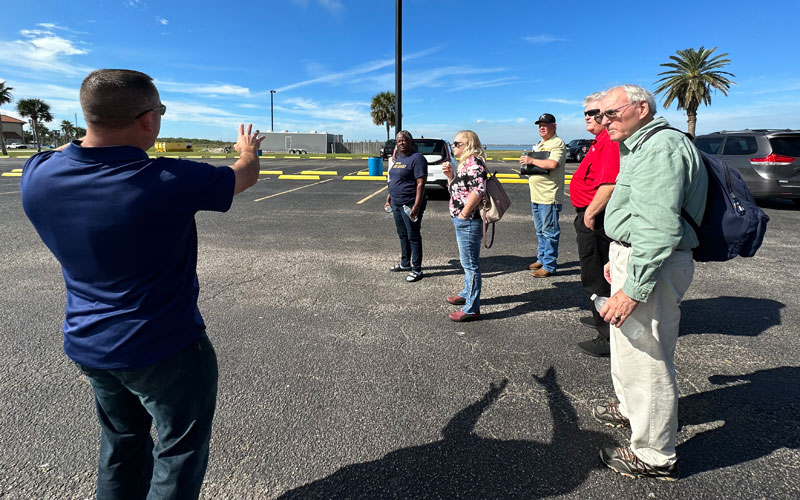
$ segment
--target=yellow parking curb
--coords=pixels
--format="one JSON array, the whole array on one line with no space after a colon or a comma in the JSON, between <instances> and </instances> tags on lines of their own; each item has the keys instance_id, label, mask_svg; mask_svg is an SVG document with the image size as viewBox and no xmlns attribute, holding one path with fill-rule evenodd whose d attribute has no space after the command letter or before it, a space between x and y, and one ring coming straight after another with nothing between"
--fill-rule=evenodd
<instances>
[{"instance_id":1,"label":"yellow parking curb","mask_svg":"<svg viewBox=\"0 0 800 500\"><path fill-rule=\"evenodd\" d=\"M320 180L320 177L317 175L280 175L278 180Z\"/></svg>"},{"instance_id":2,"label":"yellow parking curb","mask_svg":"<svg viewBox=\"0 0 800 500\"><path fill-rule=\"evenodd\" d=\"M515 157L511 158L507 157L503 157L502 160L509 160L507 161L517 160L518 162L519 158L520 157Z\"/></svg>"},{"instance_id":3,"label":"yellow parking curb","mask_svg":"<svg viewBox=\"0 0 800 500\"><path fill-rule=\"evenodd\" d=\"M21 177L22 173L5 172L5 173L0 174L0 176L5 177Z\"/></svg>"},{"instance_id":4,"label":"yellow parking curb","mask_svg":"<svg viewBox=\"0 0 800 500\"><path fill-rule=\"evenodd\" d=\"M201 158L205 158L201 155L197 155L199 156L186 156L186 158L194 158L192 159Z\"/></svg>"},{"instance_id":5,"label":"yellow parking curb","mask_svg":"<svg viewBox=\"0 0 800 500\"><path fill-rule=\"evenodd\" d=\"M381 180L385 181L387 179L386 176L380 176L358 175L351 175L349 176L344 176L341 180L361 180L374 181Z\"/></svg>"},{"instance_id":6,"label":"yellow parking curb","mask_svg":"<svg viewBox=\"0 0 800 500\"><path fill-rule=\"evenodd\" d=\"M308 159L328 159L324 156L309 156Z\"/></svg>"},{"instance_id":7,"label":"yellow parking curb","mask_svg":"<svg viewBox=\"0 0 800 500\"><path fill-rule=\"evenodd\" d=\"M264 175L283 175L283 171L279 170L261 170L260 169L259 174Z\"/></svg>"},{"instance_id":8,"label":"yellow parking curb","mask_svg":"<svg viewBox=\"0 0 800 500\"><path fill-rule=\"evenodd\" d=\"M338 175L338 171L319 171L309 170L305 170L300 172L301 175L330 175L334 176Z\"/></svg>"},{"instance_id":9,"label":"yellow parking curb","mask_svg":"<svg viewBox=\"0 0 800 500\"><path fill-rule=\"evenodd\" d=\"M227 156L211 156L208 158L217 158L215 159L227 158Z\"/></svg>"},{"instance_id":10,"label":"yellow parking curb","mask_svg":"<svg viewBox=\"0 0 800 500\"><path fill-rule=\"evenodd\" d=\"M275 156L262 156L259 158L274 159L277 157Z\"/></svg>"},{"instance_id":11,"label":"yellow parking curb","mask_svg":"<svg viewBox=\"0 0 800 500\"><path fill-rule=\"evenodd\" d=\"M521 177L517 174L513 174L497 173L498 174L493 174L498 178L519 178Z\"/></svg>"},{"instance_id":12,"label":"yellow parking curb","mask_svg":"<svg viewBox=\"0 0 800 500\"><path fill-rule=\"evenodd\" d=\"M24 170L20 168L15 168L17 169L13 169L10 171L14 173L21 172Z\"/></svg>"},{"instance_id":13,"label":"yellow parking curb","mask_svg":"<svg viewBox=\"0 0 800 500\"><path fill-rule=\"evenodd\" d=\"M525 179L515 179L501 178L497 180L501 183L522 184L527 184L529 180Z\"/></svg>"},{"instance_id":14,"label":"yellow parking curb","mask_svg":"<svg viewBox=\"0 0 800 500\"><path fill-rule=\"evenodd\" d=\"M370 175L368 171L360 171L355 175L364 176L368 176ZM388 171L384 171L382 175L384 176L388 175Z\"/></svg>"}]
</instances>

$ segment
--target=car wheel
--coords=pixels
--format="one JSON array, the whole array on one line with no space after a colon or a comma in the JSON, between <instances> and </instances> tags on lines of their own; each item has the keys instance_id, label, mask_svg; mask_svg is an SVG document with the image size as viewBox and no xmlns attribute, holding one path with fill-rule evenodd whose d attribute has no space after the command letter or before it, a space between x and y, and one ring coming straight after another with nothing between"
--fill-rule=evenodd
<instances>
[{"instance_id":1,"label":"car wheel","mask_svg":"<svg viewBox=\"0 0 800 500\"><path fill-rule=\"evenodd\" d=\"M796 198L791 200L798 206L800 206L800 199Z\"/></svg>"}]
</instances>

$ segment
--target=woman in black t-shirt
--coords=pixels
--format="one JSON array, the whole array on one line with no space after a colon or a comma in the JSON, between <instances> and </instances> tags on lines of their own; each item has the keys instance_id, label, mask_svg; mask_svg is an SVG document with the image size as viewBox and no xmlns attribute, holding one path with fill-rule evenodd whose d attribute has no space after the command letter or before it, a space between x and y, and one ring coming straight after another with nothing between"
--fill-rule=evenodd
<instances>
[{"instance_id":1,"label":"woman in black t-shirt","mask_svg":"<svg viewBox=\"0 0 800 500\"><path fill-rule=\"evenodd\" d=\"M391 207L401 246L401 261L389 269L394 272L409 271L405 279L408 283L422 279L422 256L421 221L426 205L425 184L428 173L428 164L424 156L416 151L411 134L404 130L396 135L396 155L388 171L389 185L385 207Z\"/></svg>"}]
</instances>

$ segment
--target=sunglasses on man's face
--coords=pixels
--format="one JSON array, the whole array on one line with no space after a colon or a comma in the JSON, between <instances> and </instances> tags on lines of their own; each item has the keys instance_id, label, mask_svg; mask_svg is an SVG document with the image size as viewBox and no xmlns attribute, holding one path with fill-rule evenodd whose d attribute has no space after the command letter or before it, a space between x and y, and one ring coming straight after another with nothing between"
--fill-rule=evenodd
<instances>
[{"instance_id":1,"label":"sunglasses on man's face","mask_svg":"<svg viewBox=\"0 0 800 500\"><path fill-rule=\"evenodd\" d=\"M632 105L634 103L629 103L625 105L618 108L609 110L599 113L593 117L598 124L602 124L603 118L607 118L609 121L613 121L619 118L619 112L627 107Z\"/></svg>"},{"instance_id":2,"label":"sunglasses on man's face","mask_svg":"<svg viewBox=\"0 0 800 500\"><path fill-rule=\"evenodd\" d=\"M166 111L166 107L163 103L161 105L155 108L149 109L135 116L134 119L137 120L146 114L153 111L159 111L160 115L164 115Z\"/></svg>"},{"instance_id":3,"label":"sunglasses on man's face","mask_svg":"<svg viewBox=\"0 0 800 500\"><path fill-rule=\"evenodd\" d=\"M600 109L591 109L586 111L585 110L584 115L586 117L594 117L600 113Z\"/></svg>"}]
</instances>

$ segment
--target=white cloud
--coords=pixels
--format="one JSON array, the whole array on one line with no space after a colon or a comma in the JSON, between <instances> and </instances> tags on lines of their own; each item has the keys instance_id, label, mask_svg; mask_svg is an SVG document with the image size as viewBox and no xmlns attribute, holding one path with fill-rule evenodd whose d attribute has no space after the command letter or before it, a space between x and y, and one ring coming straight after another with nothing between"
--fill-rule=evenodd
<instances>
[{"instance_id":1,"label":"white cloud","mask_svg":"<svg viewBox=\"0 0 800 500\"><path fill-rule=\"evenodd\" d=\"M156 17L156 21L163 25L168 25L169 23L169 21L167 19L159 17Z\"/></svg>"},{"instance_id":2,"label":"white cloud","mask_svg":"<svg viewBox=\"0 0 800 500\"><path fill-rule=\"evenodd\" d=\"M539 35L523 37L523 40L530 43L541 45L558 42L567 42L570 40L563 38L557 37L545 34L539 34Z\"/></svg>"},{"instance_id":3,"label":"white cloud","mask_svg":"<svg viewBox=\"0 0 800 500\"><path fill-rule=\"evenodd\" d=\"M332 13L338 13L342 11L344 7L342 2L339 0L316 0L315 4L316 3ZM293 3L302 7L308 8L310 4L310 0L292 0L292 4Z\"/></svg>"},{"instance_id":4,"label":"white cloud","mask_svg":"<svg viewBox=\"0 0 800 500\"><path fill-rule=\"evenodd\" d=\"M208 84L202 83L188 83L154 80L157 87L162 91L192 94L218 95L247 97L251 96L250 91L248 88L230 84L220 83L212 83Z\"/></svg>"},{"instance_id":5,"label":"white cloud","mask_svg":"<svg viewBox=\"0 0 800 500\"><path fill-rule=\"evenodd\" d=\"M86 55L88 50L77 47L75 42L61 37L50 31L38 30L23 30L19 33L25 38L11 41L0 40L0 62L12 67L34 70L41 74L55 73L70 75L79 75L87 73L90 68L76 64L70 60L70 56Z\"/></svg>"},{"instance_id":6,"label":"white cloud","mask_svg":"<svg viewBox=\"0 0 800 500\"><path fill-rule=\"evenodd\" d=\"M386 60L371 61L340 72L331 73L307 80L287 85L276 89L279 93L301 87L319 83L342 84L348 84L352 83L354 77L370 73L385 68L393 66L395 62L394 59L384 59ZM411 60L426 56L441 49L441 45L413 53L403 57L403 61Z\"/></svg>"},{"instance_id":7,"label":"white cloud","mask_svg":"<svg viewBox=\"0 0 800 500\"><path fill-rule=\"evenodd\" d=\"M461 84L455 86L449 90L450 92L473 89L488 88L509 85L516 82L518 78L514 76L509 77L504 77L491 80L485 80L467 81Z\"/></svg>"},{"instance_id":8,"label":"white cloud","mask_svg":"<svg viewBox=\"0 0 800 500\"><path fill-rule=\"evenodd\" d=\"M145 10L143 9L147 8L147 4L142 0L125 0L121 3L125 6L131 8L135 8L141 10Z\"/></svg>"}]
</instances>

